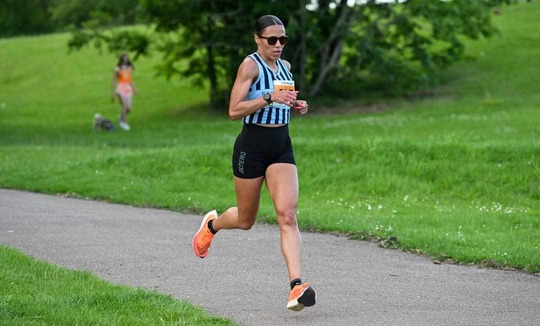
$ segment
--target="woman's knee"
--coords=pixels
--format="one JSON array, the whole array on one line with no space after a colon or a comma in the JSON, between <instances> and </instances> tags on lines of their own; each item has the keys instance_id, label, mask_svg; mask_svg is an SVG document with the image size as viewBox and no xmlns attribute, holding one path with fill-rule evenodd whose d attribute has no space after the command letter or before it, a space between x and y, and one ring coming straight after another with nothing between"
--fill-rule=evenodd
<instances>
[{"instance_id":1,"label":"woman's knee","mask_svg":"<svg viewBox=\"0 0 540 326\"><path fill-rule=\"evenodd\" d=\"M288 209L282 210L277 212L278 216L278 221L281 226L297 227L297 221L296 210L291 208L292 209Z\"/></svg>"},{"instance_id":2,"label":"woman's knee","mask_svg":"<svg viewBox=\"0 0 540 326\"><path fill-rule=\"evenodd\" d=\"M250 230L255 223L255 221L240 221L239 219L237 228L244 230Z\"/></svg>"},{"instance_id":3,"label":"woman's knee","mask_svg":"<svg viewBox=\"0 0 540 326\"><path fill-rule=\"evenodd\" d=\"M248 230L252 228L255 223L256 219L256 215L243 213L244 214L240 214L236 206L235 208L231 208L231 212L234 212L237 216L237 223L236 227L243 230Z\"/></svg>"}]
</instances>

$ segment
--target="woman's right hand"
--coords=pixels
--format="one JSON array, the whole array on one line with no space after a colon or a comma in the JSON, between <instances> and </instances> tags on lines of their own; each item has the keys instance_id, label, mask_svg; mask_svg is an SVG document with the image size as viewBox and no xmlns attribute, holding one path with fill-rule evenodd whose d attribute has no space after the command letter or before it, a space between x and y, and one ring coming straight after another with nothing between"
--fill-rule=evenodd
<instances>
[{"instance_id":1,"label":"woman's right hand","mask_svg":"<svg viewBox=\"0 0 540 326\"><path fill-rule=\"evenodd\" d=\"M283 91L278 91L271 94L272 103L273 102L275 102L286 105L291 106L296 99L297 99L297 95L300 91L291 91L281 90Z\"/></svg>"}]
</instances>

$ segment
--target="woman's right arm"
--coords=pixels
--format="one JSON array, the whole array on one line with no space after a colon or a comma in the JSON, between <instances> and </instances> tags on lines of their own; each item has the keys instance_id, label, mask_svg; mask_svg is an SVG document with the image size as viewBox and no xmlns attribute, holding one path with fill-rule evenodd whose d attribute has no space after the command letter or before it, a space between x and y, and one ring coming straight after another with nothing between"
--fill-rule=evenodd
<instances>
[{"instance_id":1,"label":"woman's right arm","mask_svg":"<svg viewBox=\"0 0 540 326\"><path fill-rule=\"evenodd\" d=\"M246 58L239 67L236 78L231 91L229 106L229 116L231 120L237 120L243 118L243 117L255 112L266 105L268 104L262 97L251 100L246 100L249 89L252 83L258 76L258 68L256 63L250 58Z\"/></svg>"}]
</instances>

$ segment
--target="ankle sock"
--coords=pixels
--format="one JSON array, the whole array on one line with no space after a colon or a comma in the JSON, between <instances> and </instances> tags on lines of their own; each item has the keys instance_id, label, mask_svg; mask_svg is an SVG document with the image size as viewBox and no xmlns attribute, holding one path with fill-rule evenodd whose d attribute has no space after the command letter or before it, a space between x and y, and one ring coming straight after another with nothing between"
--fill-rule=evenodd
<instances>
[{"instance_id":1,"label":"ankle sock","mask_svg":"<svg viewBox=\"0 0 540 326\"><path fill-rule=\"evenodd\" d=\"M213 221L215 220L209 220L207 225L209 229L212 234L216 234L217 232L218 231L214 230L213 225Z\"/></svg>"},{"instance_id":2,"label":"ankle sock","mask_svg":"<svg viewBox=\"0 0 540 326\"><path fill-rule=\"evenodd\" d=\"M295 279L290 282L291 290L297 285L301 285L302 283L300 278L297 278Z\"/></svg>"}]
</instances>

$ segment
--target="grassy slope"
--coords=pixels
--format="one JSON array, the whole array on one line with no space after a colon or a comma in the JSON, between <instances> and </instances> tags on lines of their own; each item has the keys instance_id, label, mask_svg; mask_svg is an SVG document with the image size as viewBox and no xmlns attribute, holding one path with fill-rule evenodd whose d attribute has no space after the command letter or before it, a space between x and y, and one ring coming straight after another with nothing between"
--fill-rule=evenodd
<instances>
[{"instance_id":1,"label":"grassy slope","mask_svg":"<svg viewBox=\"0 0 540 326\"><path fill-rule=\"evenodd\" d=\"M539 229L540 203L539 120L540 48L536 25L540 4L535 2L506 8L495 20L503 33L498 37L471 44L469 52L476 60L459 64L446 73L449 83L435 90L437 98L391 104L388 111L371 114L350 114L343 116L312 116L293 120L293 134L301 179L300 225L305 228L350 233L360 237L397 237L399 247L428 253L439 258L540 271ZM57 35L0 40L0 187L65 194L139 205L159 206L177 210L202 212L211 208L224 209L234 201L229 162L232 142L240 126L227 120L225 115L210 114L204 107L207 96L184 80L169 82L153 77L152 65L160 58L141 59L137 64L135 79L140 91L131 120L134 129L131 133L97 134L90 131L93 113L98 112L114 118L118 112L117 103L109 103L110 80L116 56L98 55L92 48L67 55L65 45L67 35ZM72 278L74 288L86 274L50 271L48 266L33 262L37 270L30 268L23 273L10 273L3 267L2 280L40 286L47 284L50 274L59 275L62 283ZM2 260L19 271L29 263L13 250L1 251ZM115 301L144 295L127 289L117 294L117 289L109 288L104 291ZM271 203L264 197L261 220L273 221ZM22 306L36 299L23 294L9 299L22 301L16 314L28 309ZM0 304L0 316L12 321L9 306ZM46 289L53 297L58 294L52 285ZM168 297L156 306L171 305ZM40 312L28 311L30 318Z\"/></svg>"},{"instance_id":2,"label":"grassy slope","mask_svg":"<svg viewBox=\"0 0 540 326\"><path fill-rule=\"evenodd\" d=\"M447 73L450 83L436 90L437 98L391 104L390 110L374 114L351 114L343 116L312 116L293 120L292 128L301 179L300 225L305 228L379 237L397 237L402 248L427 252L435 257L478 263L484 261L534 271L540 270L538 245L540 208L538 128L540 99L536 87L539 83L539 61L535 18L540 11L539 3L523 4L503 9L503 15L494 18L502 31L501 36L473 44L469 53L478 60L457 65ZM118 104L109 102L110 82L115 56L99 55L92 48L66 55L67 34L43 37L18 38L0 41L0 156L0 186L94 198L138 205L157 206L178 210L202 212L211 208L224 209L235 202L230 173L230 150L240 124L228 121L225 114L210 114L204 107L206 94L189 86L186 80L169 83L154 76L152 67L159 57L139 60L134 79L142 93L135 100L135 110L130 120L134 128L131 133L97 134L90 132L92 116L96 111L115 118ZM262 220L273 221L271 203L264 196L261 208Z\"/></svg>"},{"instance_id":3,"label":"grassy slope","mask_svg":"<svg viewBox=\"0 0 540 326\"><path fill-rule=\"evenodd\" d=\"M540 173L539 118L540 96L538 92L540 60L535 18L540 11L538 2L505 8L502 15L494 18L502 33L497 37L471 44L469 53L475 60L458 64L446 73L449 83L435 90L436 97L390 105L392 110L376 114L318 119L300 132L295 129L297 149L305 156L299 165L304 189L328 189L310 194L303 192L301 214L313 229L350 231L360 229L359 236L398 237L400 247L428 253L435 257L468 262L514 266L539 271L540 254L537 239L540 235ZM325 160L327 178L318 170L308 168L317 160ZM312 217L331 205L335 208L325 221ZM322 130L325 137L314 142L309 138ZM322 143L334 148L330 153ZM347 187L351 183L357 183L359 187ZM304 145L309 148L305 151L297 145Z\"/></svg>"}]
</instances>

